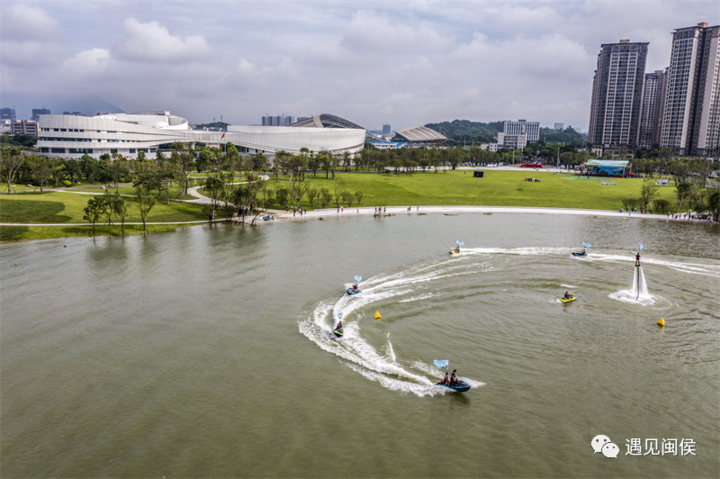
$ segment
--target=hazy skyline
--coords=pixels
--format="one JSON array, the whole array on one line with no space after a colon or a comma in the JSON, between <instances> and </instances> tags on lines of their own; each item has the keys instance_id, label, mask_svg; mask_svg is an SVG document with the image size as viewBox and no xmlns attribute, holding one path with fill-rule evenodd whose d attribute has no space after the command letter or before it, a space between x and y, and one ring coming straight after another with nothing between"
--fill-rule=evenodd
<instances>
[{"instance_id":1,"label":"hazy skyline","mask_svg":"<svg viewBox=\"0 0 720 479\"><path fill-rule=\"evenodd\" d=\"M214 117L235 124L259 124L262 114L302 116L331 112L374 130L389 122L394 129L453 119L484 121L525 118L550 127L557 121L587 131L593 73L600 44L625 40L649 42L647 73L668 66L672 30L705 21L712 25L720 24L720 10L715 2L466 2L462 3L416 2L375 3L371 2L4 2L2 6L2 107L16 105L19 118L29 118L31 107L39 108L54 98L96 95L128 112L167 109L194 122L210 122Z\"/></svg>"}]
</instances>

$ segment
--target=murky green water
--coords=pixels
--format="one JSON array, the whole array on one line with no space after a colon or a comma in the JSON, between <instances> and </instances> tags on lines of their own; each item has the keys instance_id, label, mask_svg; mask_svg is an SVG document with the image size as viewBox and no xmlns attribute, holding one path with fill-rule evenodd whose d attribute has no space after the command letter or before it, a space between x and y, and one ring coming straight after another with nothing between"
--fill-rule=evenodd
<instances>
[{"instance_id":1,"label":"murky green water","mask_svg":"<svg viewBox=\"0 0 720 479\"><path fill-rule=\"evenodd\" d=\"M720 470L719 354L720 324L720 230L716 227L627 220L519 215L426 216L350 219L269 225L256 228L198 227L167 235L28 243L2 247L1 430L2 477L717 477ZM694 439L697 456L626 456L626 439ZM465 394L449 393L434 385L441 373L430 366L434 359L444 359L475 387ZM631 250L644 243L643 269L649 295L636 303L629 294L634 274ZM589 441L598 434L608 435L621 451L616 460L594 454ZM337 313L343 312L347 336L338 342L329 332ZM362 294L350 298L342 293L355 274L363 275ZM573 258L569 253L584 241L594 244L589 258ZM462 256L451 258L445 253L459 239L466 243ZM568 289L579 299L565 306L556 299ZM662 316L668 325L660 330L655 323ZM378 309L384 319L372 319Z\"/></svg>"}]
</instances>

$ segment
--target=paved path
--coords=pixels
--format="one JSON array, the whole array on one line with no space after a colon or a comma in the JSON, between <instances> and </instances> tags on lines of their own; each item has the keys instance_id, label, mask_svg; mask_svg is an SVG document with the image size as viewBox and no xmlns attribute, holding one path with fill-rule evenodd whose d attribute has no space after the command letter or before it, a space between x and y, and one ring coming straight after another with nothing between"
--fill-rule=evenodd
<instances>
[{"instance_id":1,"label":"paved path","mask_svg":"<svg viewBox=\"0 0 720 479\"><path fill-rule=\"evenodd\" d=\"M196 198L197 199L191 200L185 200L186 203L207 204L212 204L212 199L199 193L199 189L203 186L196 186L188 189L188 194ZM262 175L260 178L267 181L270 177L267 175ZM234 182L233 185L240 184L246 184L250 182Z\"/></svg>"},{"instance_id":2,"label":"paved path","mask_svg":"<svg viewBox=\"0 0 720 479\"><path fill-rule=\"evenodd\" d=\"M668 219L667 215L653 214L642 214L638 212L626 212L599 210L560 208L521 207L475 206L419 206L412 206L410 212L406 206L387 207L383 214L406 215L415 215L419 213L432 214L448 214L453 215L490 213L501 214L533 214L587 216L663 220ZM371 216L375 214L375 207L350 207L338 212L336 208L309 211L301 217L298 213L294 218L291 212L283 212L277 216L283 219L312 219L320 217L327 218L338 217Z\"/></svg>"},{"instance_id":3,"label":"paved path","mask_svg":"<svg viewBox=\"0 0 720 479\"><path fill-rule=\"evenodd\" d=\"M657 214L644 214L636 212L622 212L599 210L554 208L524 207L472 206L419 206L412 206L409 212L407 206L395 206L386 208L382 215L408 215L429 214L464 215L488 213L501 214L527 214L604 217L626 219L639 219L664 220L677 222L708 223L704 221L681 219L672 219L665 215ZM309 219L326 218L347 218L365 216L373 216L375 212L375 207L345 208L339 213L336 208L314 210L302 215L283 211L269 210L276 220L296 221ZM0 226L91 226L87 223L65 223L55 224L13 223L0 223ZM198 224L209 223L201 219L200 221L162 222L146 222L147 225ZM213 222L224 222L225 218L213 219ZM142 223L129 223L125 225L141 225ZM253 215L246 217L246 222L252 219Z\"/></svg>"}]
</instances>

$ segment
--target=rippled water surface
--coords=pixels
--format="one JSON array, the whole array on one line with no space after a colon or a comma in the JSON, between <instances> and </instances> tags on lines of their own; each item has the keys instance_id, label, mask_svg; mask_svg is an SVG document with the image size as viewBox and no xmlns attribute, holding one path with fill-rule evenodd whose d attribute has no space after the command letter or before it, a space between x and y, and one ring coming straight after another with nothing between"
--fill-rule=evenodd
<instances>
[{"instance_id":1,"label":"rippled water surface","mask_svg":"<svg viewBox=\"0 0 720 479\"><path fill-rule=\"evenodd\" d=\"M271 224L256 228L197 227L166 235L25 243L0 247L2 300L0 449L3 477L715 477L720 474L720 384L718 342L720 338L720 230L716 227L635 220L518 215L409 216ZM697 456L625 456L627 438L691 438L696 442ZM462 395L435 385L443 373L431 366L434 359L446 359L473 388ZM607 435L621 450L616 460L594 454L589 441L598 434ZM361 295L343 294L356 274L363 276ZM342 312L346 336L339 340L330 331ZM635 269L633 252L639 240L644 246L641 272ZM569 254L585 241L593 244L586 259ZM446 255L457 239L466 243L459 257ZM566 290L578 296L570 305L557 301ZM666 328L655 324L663 316Z\"/></svg>"}]
</instances>

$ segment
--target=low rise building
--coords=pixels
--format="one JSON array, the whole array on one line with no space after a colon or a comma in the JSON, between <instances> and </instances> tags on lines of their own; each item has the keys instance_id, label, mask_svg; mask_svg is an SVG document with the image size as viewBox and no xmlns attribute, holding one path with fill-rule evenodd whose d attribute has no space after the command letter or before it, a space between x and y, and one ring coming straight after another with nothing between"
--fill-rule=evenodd
<instances>
[{"instance_id":1,"label":"low rise building","mask_svg":"<svg viewBox=\"0 0 720 479\"><path fill-rule=\"evenodd\" d=\"M20 120L12 122L11 129L14 135L15 134L38 135L38 123L34 121L30 120Z\"/></svg>"},{"instance_id":2,"label":"low rise building","mask_svg":"<svg viewBox=\"0 0 720 479\"><path fill-rule=\"evenodd\" d=\"M482 143L480 146L481 149L486 150L493 152L497 152L498 150L498 143Z\"/></svg>"},{"instance_id":3,"label":"low rise building","mask_svg":"<svg viewBox=\"0 0 720 479\"><path fill-rule=\"evenodd\" d=\"M227 132L191 130L186 119L171 114L167 111L159 111L155 113L123 114L104 114L91 117L68 115L44 115L40 117L38 147L41 153L64 157L75 157L85 154L95 157L105 153L116 153L128 158L135 158L139 152L154 153L159 146L177 142L192 144L200 142L208 144L233 143L241 153L248 154L262 153L271 154L281 150L297 154L303 147L315 152L326 150L339 153L347 151L354 154L362 150L365 138L365 130L360 128L333 128L311 127L305 128L254 126L228 126Z\"/></svg>"}]
</instances>

